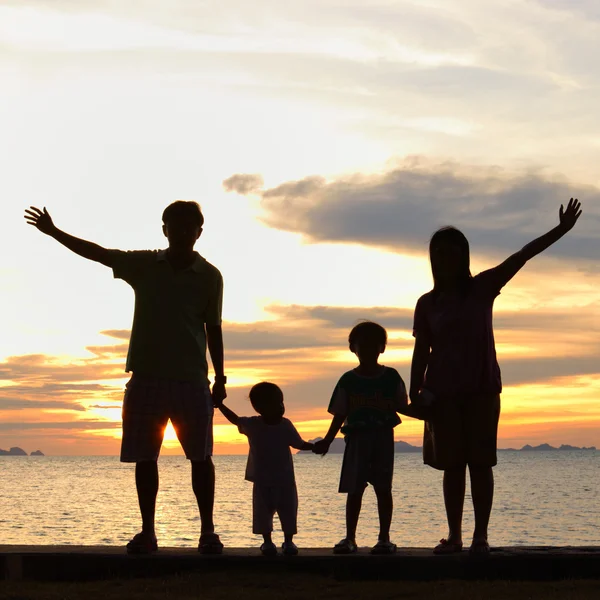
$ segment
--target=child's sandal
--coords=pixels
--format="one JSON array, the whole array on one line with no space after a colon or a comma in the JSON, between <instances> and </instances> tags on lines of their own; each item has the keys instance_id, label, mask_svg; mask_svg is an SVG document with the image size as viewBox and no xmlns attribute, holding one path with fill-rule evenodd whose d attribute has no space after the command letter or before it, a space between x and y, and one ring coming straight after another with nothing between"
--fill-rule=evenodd
<instances>
[{"instance_id":1,"label":"child's sandal","mask_svg":"<svg viewBox=\"0 0 600 600\"><path fill-rule=\"evenodd\" d=\"M347 538L345 538L334 546L333 553L336 554L349 554L357 552L357 546L354 541Z\"/></svg>"},{"instance_id":2,"label":"child's sandal","mask_svg":"<svg viewBox=\"0 0 600 600\"><path fill-rule=\"evenodd\" d=\"M380 540L370 551L371 554L376 555L388 555L396 553L397 548L396 544L395 544L390 541L382 541Z\"/></svg>"},{"instance_id":3,"label":"child's sandal","mask_svg":"<svg viewBox=\"0 0 600 600\"><path fill-rule=\"evenodd\" d=\"M198 547L198 551L202 554L209 555L218 555L222 554L224 546L220 540L219 536L215 533L207 533L201 535L199 541Z\"/></svg>"}]
</instances>

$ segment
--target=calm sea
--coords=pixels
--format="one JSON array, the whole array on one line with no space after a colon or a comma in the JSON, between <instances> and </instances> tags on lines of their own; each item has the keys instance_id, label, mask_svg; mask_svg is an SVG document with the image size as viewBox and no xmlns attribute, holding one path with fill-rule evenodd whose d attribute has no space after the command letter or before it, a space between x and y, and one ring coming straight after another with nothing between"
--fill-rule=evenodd
<instances>
[{"instance_id":1,"label":"calm sea","mask_svg":"<svg viewBox=\"0 0 600 600\"><path fill-rule=\"evenodd\" d=\"M0 457L0 544L53 544L122 545L138 530L139 522L134 483L134 466L119 463L117 457ZM600 545L600 452L506 452L500 453L500 463L496 470L496 497L490 532L492 545ZM400 546L430 547L447 534L441 491L441 474L422 465L420 454L397 454L395 463L393 540ZM336 493L342 455L329 455L323 458L312 455L299 455L294 458L300 498L298 545L308 547L333 546L344 534L344 496ZM199 527L197 509L191 489L189 464L181 457L160 458L161 485L157 509L157 535L162 546L196 546ZM251 532L251 484L244 481L245 456L217 456L216 525L225 544L231 546L253 546L260 542ZM358 534L359 545L372 545L377 539L377 516L372 489L367 489ZM468 496L465 508L466 532L471 533L473 522L470 500Z\"/></svg>"}]
</instances>

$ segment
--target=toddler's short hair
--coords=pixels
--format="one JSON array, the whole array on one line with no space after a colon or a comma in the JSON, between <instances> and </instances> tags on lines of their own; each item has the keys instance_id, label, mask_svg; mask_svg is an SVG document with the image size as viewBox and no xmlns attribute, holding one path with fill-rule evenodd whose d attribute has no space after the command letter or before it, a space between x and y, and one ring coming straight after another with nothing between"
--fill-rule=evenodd
<instances>
[{"instance_id":1,"label":"toddler's short hair","mask_svg":"<svg viewBox=\"0 0 600 600\"><path fill-rule=\"evenodd\" d=\"M348 341L350 346L353 346L361 340L366 340L364 339L372 340L383 346L387 345L387 332L384 327L377 323L370 321L363 321L354 326L349 335Z\"/></svg>"},{"instance_id":2,"label":"toddler's short hair","mask_svg":"<svg viewBox=\"0 0 600 600\"><path fill-rule=\"evenodd\" d=\"M188 201L178 200L167 206L163 212L162 217L163 224L167 224L169 220L174 217L183 217L195 220L198 226L202 229L204 222L204 217L198 203L194 201Z\"/></svg>"},{"instance_id":3,"label":"toddler's short hair","mask_svg":"<svg viewBox=\"0 0 600 600\"><path fill-rule=\"evenodd\" d=\"M268 406L274 404L278 405L283 404L284 399L282 390L275 384L270 382L260 382L252 387L249 394L250 401L254 409L258 414L262 414Z\"/></svg>"}]
</instances>

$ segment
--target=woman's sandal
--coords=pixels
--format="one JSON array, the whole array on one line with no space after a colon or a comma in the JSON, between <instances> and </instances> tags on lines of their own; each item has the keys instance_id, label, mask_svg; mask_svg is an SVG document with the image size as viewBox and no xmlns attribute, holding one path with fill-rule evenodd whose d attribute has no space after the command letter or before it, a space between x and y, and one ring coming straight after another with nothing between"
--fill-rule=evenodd
<instances>
[{"instance_id":1,"label":"woman's sandal","mask_svg":"<svg viewBox=\"0 0 600 600\"><path fill-rule=\"evenodd\" d=\"M463 542L453 542L443 538L437 546L433 549L433 553L437 555L444 555L458 553L462 552L463 546Z\"/></svg>"},{"instance_id":2,"label":"woman's sandal","mask_svg":"<svg viewBox=\"0 0 600 600\"><path fill-rule=\"evenodd\" d=\"M349 538L345 538L334 546L333 553L336 554L349 554L357 552L357 544L352 540L347 539Z\"/></svg>"},{"instance_id":3,"label":"woman's sandal","mask_svg":"<svg viewBox=\"0 0 600 600\"><path fill-rule=\"evenodd\" d=\"M397 551L397 545L389 541L382 541L380 540L370 551L371 554L376 555L388 555L393 554Z\"/></svg>"},{"instance_id":4,"label":"woman's sandal","mask_svg":"<svg viewBox=\"0 0 600 600\"><path fill-rule=\"evenodd\" d=\"M218 555L222 554L224 546L220 540L219 536L215 533L207 533L201 535L199 541L198 547L198 551L202 554L209 555Z\"/></svg>"},{"instance_id":5,"label":"woman's sandal","mask_svg":"<svg viewBox=\"0 0 600 600\"><path fill-rule=\"evenodd\" d=\"M131 541L127 544L126 549L128 554L139 555L145 555L157 552L158 549L156 537L148 534L144 532L140 532L133 537Z\"/></svg>"}]
</instances>

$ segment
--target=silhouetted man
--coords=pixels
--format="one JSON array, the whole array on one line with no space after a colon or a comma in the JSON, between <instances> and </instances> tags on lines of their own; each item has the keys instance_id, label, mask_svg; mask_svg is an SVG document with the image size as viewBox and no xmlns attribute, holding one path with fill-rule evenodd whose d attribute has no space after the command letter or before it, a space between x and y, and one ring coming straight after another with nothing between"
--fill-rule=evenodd
<instances>
[{"instance_id":1,"label":"silhouetted man","mask_svg":"<svg viewBox=\"0 0 600 600\"><path fill-rule=\"evenodd\" d=\"M123 406L123 427L121 462L136 462L136 483L143 528L126 546L129 553L150 553L158 550L154 526L156 500L159 484L157 462L166 426L170 418L186 456L192 463L192 486L197 499L201 520L201 533L198 548L201 553L222 553L223 546L214 530L213 515L215 477L212 459L214 405L219 405L226 398L221 321L223 282L221 272L193 250L205 222L199 206L196 202L177 201L168 206L163 213L163 231L168 240L168 249L158 251L130 251L110 250L67 234L56 227L47 211L32 207L24 212L27 222L81 256L112 268L114 277L125 280L135 290L135 308L126 368L132 374L126 388ZM211 396L206 355L207 343L215 373Z\"/></svg>"}]
</instances>

